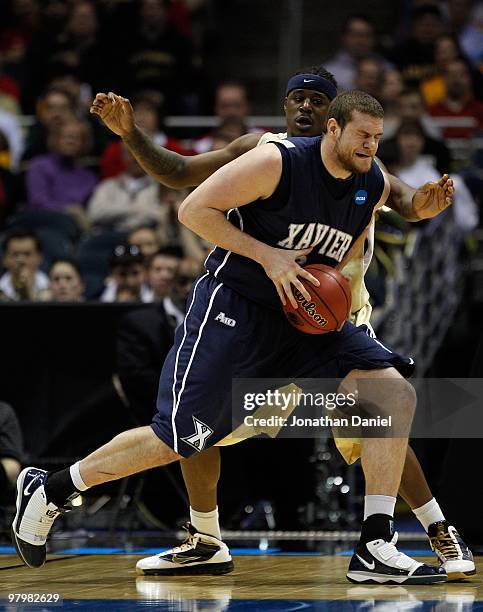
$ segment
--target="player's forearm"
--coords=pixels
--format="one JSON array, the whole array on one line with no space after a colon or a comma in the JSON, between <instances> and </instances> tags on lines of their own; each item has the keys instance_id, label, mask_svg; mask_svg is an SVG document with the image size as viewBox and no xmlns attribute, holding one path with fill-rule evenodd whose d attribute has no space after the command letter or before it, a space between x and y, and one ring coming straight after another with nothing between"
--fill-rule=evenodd
<instances>
[{"instance_id":1,"label":"player's forearm","mask_svg":"<svg viewBox=\"0 0 483 612\"><path fill-rule=\"evenodd\" d=\"M224 212L217 209L206 207L201 208L195 207L191 207L188 209L182 205L178 214L180 222L201 237L210 243L237 254L254 260L261 264L267 251L272 248L238 229L228 221Z\"/></svg>"},{"instance_id":2,"label":"player's forearm","mask_svg":"<svg viewBox=\"0 0 483 612\"><path fill-rule=\"evenodd\" d=\"M157 145L145 134L137 127L123 138L129 149L144 170L148 174L164 185L175 188L179 188L188 186L184 174L185 174L186 158L178 153L171 151Z\"/></svg>"},{"instance_id":3,"label":"player's forearm","mask_svg":"<svg viewBox=\"0 0 483 612\"><path fill-rule=\"evenodd\" d=\"M413 202L413 198L416 190L403 182L393 175L388 175L391 189L386 205L388 206L396 212L407 221L414 222L421 220L416 213Z\"/></svg>"}]
</instances>

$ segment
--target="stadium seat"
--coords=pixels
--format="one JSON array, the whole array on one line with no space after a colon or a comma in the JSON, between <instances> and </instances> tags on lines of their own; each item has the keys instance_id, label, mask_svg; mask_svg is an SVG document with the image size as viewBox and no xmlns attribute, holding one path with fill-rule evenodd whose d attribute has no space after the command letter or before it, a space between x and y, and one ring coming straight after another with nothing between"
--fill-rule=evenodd
<instances>
[{"instance_id":1,"label":"stadium seat","mask_svg":"<svg viewBox=\"0 0 483 612\"><path fill-rule=\"evenodd\" d=\"M26 211L13 216L9 221L7 225L7 231L19 228L25 228L37 232L44 229L55 232L65 237L70 243L74 244L80 237L80 229L73 217L67 214L57 212L39 211Z\"/></svg>"},{"instance_id":2,"label":"stadium seat","mask_svg":"<svg viewBox=\"0 0 483 612\"><path fill-rule=\"evenodd\" d=\"M123 233L112 231L101 231L95 230L89 234L79 243L77 251L77 260L82 270L86 286L86 299L92 299L98 297L102 290L105 278L110 272L109 260L113 250L116 245L124 243L127 236Z\"/></svg>"}]
</instances>

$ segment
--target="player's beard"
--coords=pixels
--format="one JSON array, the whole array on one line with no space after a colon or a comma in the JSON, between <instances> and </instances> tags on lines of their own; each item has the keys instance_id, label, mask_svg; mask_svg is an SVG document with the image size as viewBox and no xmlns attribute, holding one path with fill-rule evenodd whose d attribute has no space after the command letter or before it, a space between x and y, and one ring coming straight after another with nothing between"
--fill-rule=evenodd
<instances>
[{"instance_id":1,"label":"player's beard","mask_svg":"<svg viewBox=\"0 0 483 612\"><path fill-rule=\"evenodd\" d=\"M352 174L357 173L361 173L361 171L354 163L351 157L351 155L344 151L340 146L340 138L335 145L335 152L337 159L337 163L346 171Z\"/></svg>"}]
</instances>

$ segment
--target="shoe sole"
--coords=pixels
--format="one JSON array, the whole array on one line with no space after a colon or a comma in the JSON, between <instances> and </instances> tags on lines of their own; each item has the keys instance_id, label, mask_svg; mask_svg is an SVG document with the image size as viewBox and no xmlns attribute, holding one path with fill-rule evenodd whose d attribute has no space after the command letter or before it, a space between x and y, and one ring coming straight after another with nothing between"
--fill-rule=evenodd
<instances>
[{"instance_id":1,"label":"shoe sole","mask_svg":"<svg viewBox=\"0 0 483 612\"><path fill-rule=\"evenodd\" d=\"M392 576L381 574L367 574L363 572L349 572L346 576L351 583L358 584L375 584L379 585L384 584L410 585L435 584L447 582L447 575L415 576L408 577L404 576Z\"/></svg>"},{"instance_id":2,"label":"shoe sole","mask_svg":"<svg viewBox=\"0 0 483 612\"><path fill-rule=\"evenodd\" d=\"M18 476L16 485L17 489L16 504L16 513L14 519L12 523L11 532L11 537L17 553L20 558L28 567L36 569L42 567L45 563L45 557L41 564L34 565L26 559L24 555L21 550L18 540L24 541L17 535L16 531L18 516L20 509L20 493L23 489L24 480L26 474L30 468L25 468Z\"/></svg>"},{"instance_id":3,"label":"shoe sole","mask_svg":"<svg viewBox=\"0 0 483 612\"><path fill-rule=\"evenodd\" d=\"M464 572L452 572L447 574L448 576L448 581L451 582L459 581L468 579L475 575L476 575L476 568L475 570Z\"/></svg>"},{"instance_id":4,"label":"shoe sole","mask_svg":"<svg viewBox=\"0 0 483 612\"><path fill-rule=\"evenodd\" d=\"M229 573L234 570L233 560L228 562L207 564L201 564L184 567L161 569L144 569L136 568L136 572L141 575L156 576L168 576L181 575L185 576L190 575L221 575Z\"/></svg>"}]
</instances>

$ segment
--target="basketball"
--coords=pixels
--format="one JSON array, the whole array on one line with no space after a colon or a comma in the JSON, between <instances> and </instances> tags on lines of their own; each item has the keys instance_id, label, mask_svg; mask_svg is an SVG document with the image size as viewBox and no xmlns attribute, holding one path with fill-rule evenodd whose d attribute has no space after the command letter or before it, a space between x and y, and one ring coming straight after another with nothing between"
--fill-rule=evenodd
<instances>
[{"instance_id":1,"label":"basketball","mask_svg":"<svg viewBox=\"0 0 483 612\"><path fill-rule=\"evenodd\" d=\"M288 300L283 308L288 321L295 327L304 333L313 334L320 334L340 330L345 321L350 317L351 309L351 291L348 281L338 270L322 264L312 264L303 268L319 280L320 286L316 287L304 279L300 279L310 294L312 299L308 302L296 287L292 287L293 294L298 304L298 309L294 309Z\"/></svg>"}]
</instances>

